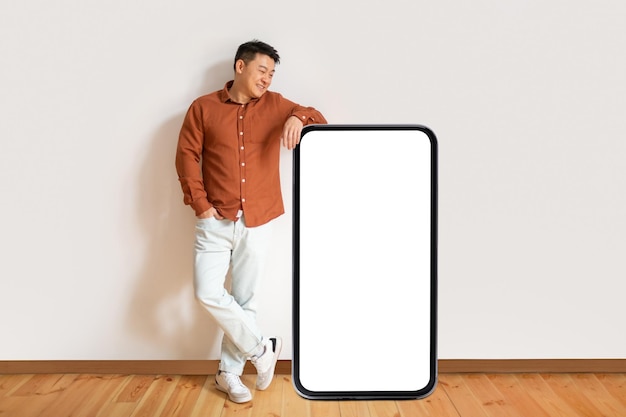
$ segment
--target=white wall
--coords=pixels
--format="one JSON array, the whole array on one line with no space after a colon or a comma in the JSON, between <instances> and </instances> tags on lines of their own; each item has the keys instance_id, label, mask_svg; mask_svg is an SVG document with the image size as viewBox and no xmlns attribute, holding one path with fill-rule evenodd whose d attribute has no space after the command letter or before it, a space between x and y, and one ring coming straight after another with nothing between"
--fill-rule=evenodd
<instances>
[{"instance_id":1,"label":"white wall","mask_svg":"<svg viewBox=\"0 0 626 417\"><path fill-rule=\"evenodd\" d=\"M274 45L283 56L272 88L301 103L319 108L332 123L421 123L433 128L440 141L440 358L626 358L623 299L626 288L626 192L626 30L626 4L619 1L438 1L404 0L295 3L285 0L265 2L153 1L26 0L0 3L0 360L123 359L215 359L217 355L216 326L192 298L191 279L192 211L184 206L173 164L177 133L188 105L195 97L222 87L231 74L232 57L238 44L256 37ZM261 324L269 333L281 333L288 341L283 358L291 358L290 212L280 219L260 313ZM283 150L283 185L288 208L291 200L291 155Z\"/></svg>"}]
</instances>

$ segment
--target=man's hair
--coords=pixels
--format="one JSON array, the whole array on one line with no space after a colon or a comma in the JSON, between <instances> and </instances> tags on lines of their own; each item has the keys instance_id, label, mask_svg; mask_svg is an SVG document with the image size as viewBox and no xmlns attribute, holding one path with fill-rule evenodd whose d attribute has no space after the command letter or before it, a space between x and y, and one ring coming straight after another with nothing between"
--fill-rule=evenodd
<instances>
[{"instance_id":1,"label":"man's hair","mask_svg":"<svg viewBox=\"0 0 626 417\"><path fill-rule=\"evenodd\" d=\"M254 40L244 43L239 46L235 56L233 68L236 69L236 63L239 59L243 60L246 64L255 59L257 53L260 54L266 55L273 59L276 64L280 63L280 58L276 50L270 45L255 39Z\"/></svg>"}]
</instances>

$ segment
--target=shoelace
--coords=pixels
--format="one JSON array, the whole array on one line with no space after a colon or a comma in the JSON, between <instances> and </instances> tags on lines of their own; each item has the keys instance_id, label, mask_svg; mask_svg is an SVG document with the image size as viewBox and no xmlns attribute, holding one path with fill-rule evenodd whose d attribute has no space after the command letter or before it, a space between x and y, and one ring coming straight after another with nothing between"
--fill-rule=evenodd
<instances>
[{"instance_id":1,"label":"shoelace","mask_svg":"<svg viewBox=\"0 0 626 417\"><path fill-rule=\"evenodd\" d=\"M245 388L245 386L237 375L226 373L225 375L225 379L228 385L234 388L236 386L241 388Z\"/></svg>"}]
</instances>

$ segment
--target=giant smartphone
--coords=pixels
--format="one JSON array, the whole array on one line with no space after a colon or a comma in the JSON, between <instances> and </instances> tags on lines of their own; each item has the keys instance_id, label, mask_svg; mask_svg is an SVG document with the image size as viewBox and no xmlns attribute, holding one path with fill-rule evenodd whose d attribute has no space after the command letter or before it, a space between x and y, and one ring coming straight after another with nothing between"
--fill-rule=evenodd
<instances>
[{"instance_id":1,"label":"giant smartphone","mask_svg":"<svg viewBox=\"0 0 626 417\"><path fill-rule=\"evenodd\" d=\"M422 125L310 125L303 129L301 141L294 153L293 294L293 382L298 394L309 399L418 399L428 395L435 389L437 376L436 338L437 264L437 141L433 131Z\"/></svg>"}]
</instances>

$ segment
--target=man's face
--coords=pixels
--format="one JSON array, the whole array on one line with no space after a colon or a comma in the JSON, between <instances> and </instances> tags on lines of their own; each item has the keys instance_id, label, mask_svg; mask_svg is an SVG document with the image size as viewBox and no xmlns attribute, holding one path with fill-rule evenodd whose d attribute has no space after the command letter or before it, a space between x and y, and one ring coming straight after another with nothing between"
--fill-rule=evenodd
<instances>
[{"instance_id":1,"label":"man's face","mask_svg":"<svg viewBox=\"0 0 626 417\"><path fill-rule=\"evenodd\" d=\"M272 78L275 72L275 63L273 59L266 55L257 53L254 60L251 61L246 64L242 61L238 61L236 68L237 74L241 79L245 92L250 98L259 98L265 93L271 84Z\"/></svg>"}]
</instances>

